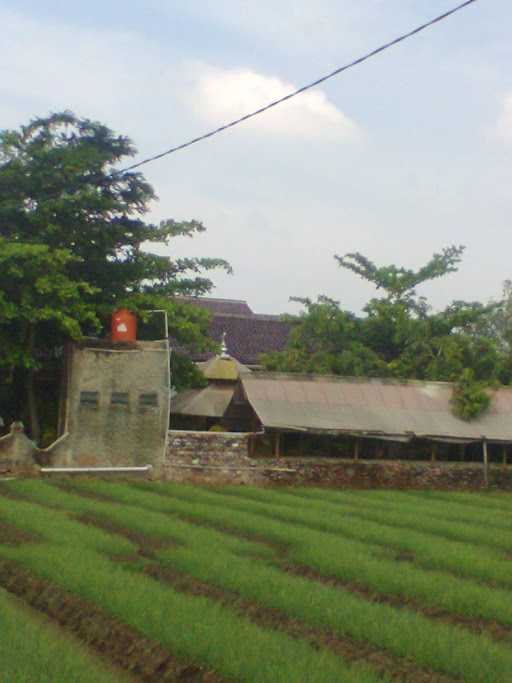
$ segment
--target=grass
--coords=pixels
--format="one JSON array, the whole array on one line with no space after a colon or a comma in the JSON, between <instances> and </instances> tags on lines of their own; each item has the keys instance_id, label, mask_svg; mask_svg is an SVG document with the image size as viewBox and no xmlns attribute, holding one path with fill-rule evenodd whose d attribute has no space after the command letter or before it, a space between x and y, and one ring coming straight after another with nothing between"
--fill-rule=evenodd
<instances>
[{"instance_id":1,"label":"grass","mask_svg":"<svg viewBox=\"0 0 512 683\"><path fill-rule=\"evenodd\" d=\"M69 683L118 683L129 680L112 672L92 655L87 652L83 646L66 635L61 630L27 610L25 606L0 589L0 682L5 683Z\"/></svg>"}]
</instances>

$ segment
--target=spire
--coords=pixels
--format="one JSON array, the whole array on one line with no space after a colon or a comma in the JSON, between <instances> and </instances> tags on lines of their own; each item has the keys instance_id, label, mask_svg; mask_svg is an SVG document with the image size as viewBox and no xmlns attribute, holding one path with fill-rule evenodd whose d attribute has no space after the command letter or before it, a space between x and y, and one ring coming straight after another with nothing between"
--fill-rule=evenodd
<instances>
[{"instance_id":1,"label":"spire","mask_svg":"<svg viewBox=\"0 0 512 683\"><path fill-rule=\"evenodd\" d=\"M221 344L221 355L220 357L224 359L229 359L230 357L229 353L228 352L226 341L226 331L223 331L222 335Z\"/></svg>"}]
</instances>

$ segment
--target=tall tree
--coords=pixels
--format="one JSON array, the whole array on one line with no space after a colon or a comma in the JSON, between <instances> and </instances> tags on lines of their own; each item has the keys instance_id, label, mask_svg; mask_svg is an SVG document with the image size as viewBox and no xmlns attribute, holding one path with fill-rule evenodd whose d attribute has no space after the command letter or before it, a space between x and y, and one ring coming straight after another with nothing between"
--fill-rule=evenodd
<instances>
[{"instance_id":1,"label":"tall tree","mask_svg":"<svg viewBox=\"0 0 512 683\"><path fill-rule=\"evenodd\" d=\"M16 370L29 377L40 362L49 341L58 344L67 336L75 337L96 332L115 307L125 306L137 312L156 308L169 310L172 334L182 344L203 347L207 344L206 329L208 317L206 313L172 300L176 294L205 294L213 285L205 273L215 268L231 269L225 260L216 258L170 258L149 250L152 245L169 245L176 237L192 237L206 229L196 220L180 222L170 219L154 224L144 219L156 194L140 172L116 172L116 166L136 153L129 138L117 135L103 124L77 117L69 111L34 120L19 130L3 130L0 135L0 249L19 287L14 291L5 277L0 279L0 361L5 377ZM46 280L41 271L44 262L48 270ZM31 302L26 306L19 306L21 300ZM33 432L38 432L34 419Z\"/></svg>"},{"instance_id":2,"label":"tall tree","mask_svg":"<svg viewBox=\"0 0 512 683\"><path fill-rule=\"evenodd\" d=\"M452 246L432 257L423 267L416 271L392 265L378 266L358 252L336 258L341 265L381 289L384 296L372 298L363 309L364 315L358 316L342 309L337 302L320 296L315 304L309 299L298 300L304 305L304 311L292 320L294 327L285 351L266 355L262 361L267 368L284 371L328 373L359 376L363 375L421 379L461 381L458 397L468 396L471 407L485 407L485 401L477 402L473 398L481 395L483 385L498 381L509 383L512 379L512 363L506 341L510 328L510 299L496 304L486 305L476 302L454 302L443 311L433 313L426 299L417 295L416 286L455 271L465 248Z\"/></svg>"},{"instance_id":3,"label":"tall tree","mask_svg":"<svg viewBox=\"0 0 512 683\"><path fill-rule=\"evenodd\" d=\"M419 285L452 272L456 272L464 251L466 247L453 245L443 249L441 253L435 253L427 263L416 271L393 265L377 266L365 256L358 252L346 254L342 256L334 255L340 266L353 272L374 285L378 289L384 290L386 299L390 302L397 302L421 305L421 300L417 301L415 288Z\"/></svg>"}]
</instances>

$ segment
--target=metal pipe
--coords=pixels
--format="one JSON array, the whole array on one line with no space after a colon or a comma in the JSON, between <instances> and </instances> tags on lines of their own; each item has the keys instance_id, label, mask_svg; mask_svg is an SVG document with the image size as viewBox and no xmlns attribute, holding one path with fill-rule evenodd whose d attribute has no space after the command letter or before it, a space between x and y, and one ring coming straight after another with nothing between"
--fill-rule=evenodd
<instances>
[{"instance_id":1,"label":"metal pipe","mask_svg":"<svg viewBox=\"0 0 512 683\"><path fill-rule=\"evenodd\" d=\"M68 467L70 468L62 467L48 467L40 468L41 473L98 473L119 473L142 472L148 472L152 470L152 465L146 465L148 466L134 467Z\"/></svg>"}]
</instances>

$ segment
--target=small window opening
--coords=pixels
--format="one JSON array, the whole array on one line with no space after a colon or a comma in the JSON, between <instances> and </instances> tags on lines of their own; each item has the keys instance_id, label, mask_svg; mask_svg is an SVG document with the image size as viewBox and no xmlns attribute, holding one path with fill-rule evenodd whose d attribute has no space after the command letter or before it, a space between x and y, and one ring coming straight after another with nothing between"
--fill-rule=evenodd
<instances>
[{"instance_id":1,"label":"small window opening","mask_svg":"<svg viewBox=\"0 0 512 683\"><path fill-rule=\"evenodd\" d=\"M80 404L82 405L97 406L99 403L99 392L95 391L80 391Z\"/></svg>"}]
</instances>

